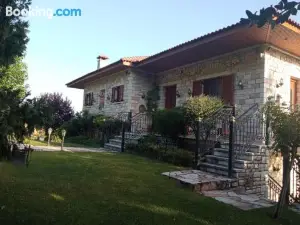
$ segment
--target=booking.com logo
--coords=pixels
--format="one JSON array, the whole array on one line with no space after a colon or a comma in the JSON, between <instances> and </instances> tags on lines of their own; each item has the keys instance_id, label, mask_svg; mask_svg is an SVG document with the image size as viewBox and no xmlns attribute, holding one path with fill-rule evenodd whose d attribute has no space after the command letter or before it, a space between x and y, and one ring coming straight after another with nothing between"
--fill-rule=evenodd
<instances>
[{"instance_id":1,"label":"booking.com logo","mask_svg":"<svg viewBox=\"0 0 300 225\"><path fill-rule=\"evenodd\" d=\"M51 19L54 17L74 17L81 16L82 12L81 9L78 9L64 8L65 9L59 8L55 10L54 10L50 8L42 8L36 7L34 8L30 7L27 9L21 9L23 10L18 9L14 9L10 6L6 6L6 16L15 16L34 17L48 17L46 18Z\"/></svg>"}]
</instances>

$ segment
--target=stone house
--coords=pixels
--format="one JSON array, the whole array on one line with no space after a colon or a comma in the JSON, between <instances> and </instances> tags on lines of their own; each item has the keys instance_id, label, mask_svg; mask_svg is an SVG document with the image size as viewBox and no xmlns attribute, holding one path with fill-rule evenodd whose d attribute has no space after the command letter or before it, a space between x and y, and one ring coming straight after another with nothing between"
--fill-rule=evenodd
<instances>
[{"instance_id":1,"label":"stone house","mask_svg":"<svg viewBox=\"0 0 300 225\"><path fill-rule=\"evenodd\" d=\"M68 83L67 87L84 89L84 96L83 109L95 113L102 113L106 114L131 111L135 114L146 106L145 96L155 85L159 85L160 99L158 104L160 108L170 108L180 105L191 96L203 93L222 97L224 101L246 109L255 103L262 104L269 96L273 96L282 104L294 104L300 101L300 84L298 80L300 76L300 53L297 46L300 40L300 26L292 20L273 29L266 25L262 28L250 27L246 24L238 23L208 34L148 57L125 57L116 62L87 74Z\"/></svg>"},{"instance_id":2,"label":"stone house","mask_svg":"<svg viewBox=\"0 0 300 225\"><path fill-rule=\"evenodd\" d=\"M262 105L272 95L279 104L288 106L300 103L300 38L300 25L290 19L287 23L276 26L273 30L268 24L261 28L254 26L250 27L246 24L240 22L189 41L148 57L125 57L105 67L96 70L68 83L67 87L84 89L84 98L83 109L93 113L115 114L119 112L131 112L135 114L144 110L146 105L145 98L148 92L158 85L160 98L158 102L159 108L171 108L183 104L188 98L202 94L217 96L223 99L227 103L236 106L245 111L255 104ZM241 165L235 164L235 174L238 179L238 185L247 185L247 192L266 194L271 165L267 151L261 146L256 146L251 154L245 155L238 160ZM222 164L228 154L220 150L217 155L212 156L202 165L202 169L214 173L223 174L227 168ZM251 181L244 179L252 177Z\"/></svg>"}]
</instances>

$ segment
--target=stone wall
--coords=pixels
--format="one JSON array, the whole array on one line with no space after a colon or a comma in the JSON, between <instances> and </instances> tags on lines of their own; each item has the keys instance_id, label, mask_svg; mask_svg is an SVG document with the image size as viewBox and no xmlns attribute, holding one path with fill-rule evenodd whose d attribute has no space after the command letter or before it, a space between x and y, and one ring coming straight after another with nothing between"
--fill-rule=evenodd
<instances>
[{"instance_id":1,"label":"stone wall","mask_svg":"<svg viewBox=\"0 0 300 225\"><path fill-rule=\"evenodd\" d=\"M143 94L146 98L148 90L149 91L155 87L154 82L154 76L151 74L146 73L142 71L136 70L132 70L132 92L131 99L130 108L133 113L134 114L139 112L139 107L141 106L145 106L146 108L146 100L142 98Z\"/></svg>"},{"instance_id":2,"label":"stone wall","mask_svg":"<svg viewBox=\"0 0 300 225\"><path fill-rule=\"evenodd\" d=\"M253 47L210 59L205 61L202 61L167 71L157 74L157 81L160 86L160 96L159 107L164 108L165 97L164 88L166 86L177 84L177 89L181 96L177 98L176 105L179 106L183 103L190 97L188 94L189 88L192 92L193 81L229 75L234 75L234 98L235 104L245 110L252 106L255 103L263 103L264 85L264 60L261 56L261 47ZM240 80L245 88L242 89L237 85Z\"/></svg>"},{"instance_id":3,"label":"stone wall","mask_svg":"<svg viewBox=\"0 0 300 225\"><path fill-rule=\"evenodd\" d=\"M292 56L282 52L273 48L271 48L265 51L265 68L264 81L265 85L264 90L265 102L268 96L272 96L280 101L280 103L286 105L290 105L290 82L291 78L300 79L300 60ZM299 90L298 95L297 103L300 103L300 85L297 81L297 89ZM276 87L276 83L280 83L280 79L284 80L283 81L283 85L280 87Z\"/></svg>"},{"instance_id":4,"label":"stone wall","mask_svg":"<svg viewBox=\"0 0 300 225\"><path fill-rule=\"evenodd\" d=\"M84 91L84 96L88 93L92 92L94 97L94 102L92 106L87 106L83 106L83 110L87 110L92 114L98 114L102 113L108 115L115 115L119 112L128 112L130 108L130 100L132 88L132 74L128 74L124 71L118 73L101 78L91 83L86 84ZM113 103L110 99L106 99L108 95L111 99L112 93L112 87L118 86L120 85L124 85L124 101L122 102ZM105 99L104 108L101 110L99 109L100 99L99 93L100 94L101 89L105 89ZM83 104L84 105L84 101Z\"/></svg>"},{"instance_id":5,"label":"stone wall","mask_svg":"<svg viewBox=\"0 0 300 225\"><path fill-rule=\"evenodd\" d=\"M93 114L98 114L115 115L120 112L127 112L132 111L135 115L139 110L139 105L146 105L145 99L142 99L142 93L146 94L152 88L153 82L153 76L142 72L137 70L128 70L127 74L125 71L124 71L101 78L93 82L86 85L84 91L84 95L87 93L93 92L94 98L94 102L92 106L84 106L83 109L88 111ZM124 102L111 102L111 100L107 98L108 95L111 99L112 91L112 87L118 86L120 85L124 85ZM100 91L105 89L105 99L104 108L99 109L100 99Z\"/></svg>"}]
</instances>

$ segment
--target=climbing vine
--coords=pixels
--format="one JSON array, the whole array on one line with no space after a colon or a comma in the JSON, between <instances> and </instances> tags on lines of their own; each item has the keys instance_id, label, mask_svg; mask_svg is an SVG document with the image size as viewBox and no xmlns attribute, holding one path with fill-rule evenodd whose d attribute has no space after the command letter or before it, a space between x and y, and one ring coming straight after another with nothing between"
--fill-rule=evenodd
<instances>
[{"instance_id":1,"label":"climbing vine","mask_svg":"<svg viewBox=\"0 0 300 225\"><path fill-rule=\"evenodd\" d=\"M147 111L150 112L156 111L158 107L158 101L160 100L159 91L159 86L155 86L154 88L147 92L146 99L145 99L146 101Z\"/></svg>"}]
</instances>

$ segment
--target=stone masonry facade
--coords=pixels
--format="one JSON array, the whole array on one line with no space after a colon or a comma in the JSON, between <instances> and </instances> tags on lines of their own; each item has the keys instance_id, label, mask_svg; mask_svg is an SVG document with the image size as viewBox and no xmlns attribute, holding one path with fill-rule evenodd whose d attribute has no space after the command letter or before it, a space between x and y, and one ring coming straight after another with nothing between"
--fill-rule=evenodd
<instances>
[{"instance_id":1,"label":"stone masonry facade","mask_svg":"<svg viewBox=\"0 0 300 225\"><path fill-rule=\"evenodd\" d=\"M159 107L164 109L164 86L176 85L177 90L180 94L180 98L177 97L176 106L182 105L190 96L188 95L189 89L192 90L193 82L194 81L230 75L234 75L234 101L237 106L244 110L248 109L250 107L255 103L263 104L264 98L263 100L264 80L263 78L264 74L264 60L260 54L260 47L253 47L210 59L208 60L187 65L157 74L157 82L160 86L160 97ZM243 85L243 89L239 88L237 84L241 81Z\"/></svg>"},{"instance_id":2,"label":"stone masonry facade","mask_svg":"<svg viewBox=\"0 0 300 225\"><path fill-rule=\"evenodd\" d=\"M129 71L124 71L101 78L93 82L86 85L84 91L84 96L88 93L93 93L94 99L93 105L89 106L84 106L82 110L86 110L92 114L96 114L115 115L121 112L133 112L134 114L138 112L140 106L146 104L144 98L143 100L142 95L147 93L152 87L153 83L153 76L148 74L142 73L137 70L127 70ZM124 85L124 93L123 98L125 99L121 102L111 102L112 90L113 87L119 86L120 85ZM99 107L100 101L100 91L105 89L105 98L104 106L101 110Z\"/></svg>"}]
</instances>

